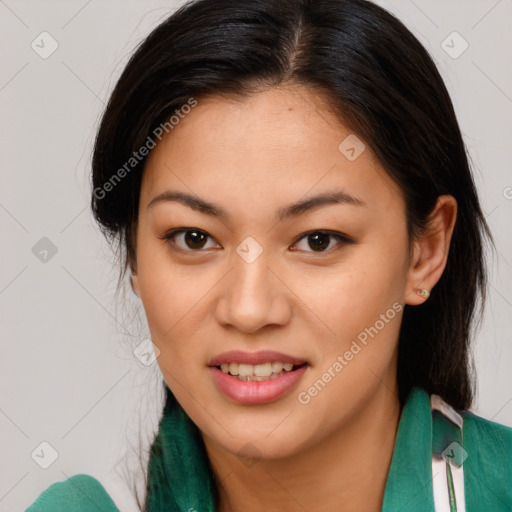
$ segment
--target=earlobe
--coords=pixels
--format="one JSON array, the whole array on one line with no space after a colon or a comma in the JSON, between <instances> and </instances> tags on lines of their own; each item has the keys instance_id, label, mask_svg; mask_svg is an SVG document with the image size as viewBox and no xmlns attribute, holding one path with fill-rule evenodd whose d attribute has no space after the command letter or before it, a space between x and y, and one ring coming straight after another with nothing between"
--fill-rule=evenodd
<instances>
[{"instance_id":1,"label":"earlobe","mask_svg":"<svg viewBox=\"0 0 512 512\"><path fill-rule=\"evenodd\" d=\"M429 216L427 226L413 243L413 254L408 272L404 301L408 305L418 305L424 303L429 297L432 290L439 280L445 268L448 257L451 239L455 224L457 213L457 203L454 197L450 195L439 196L434 208Z\"/></svg>"}]
</instances>

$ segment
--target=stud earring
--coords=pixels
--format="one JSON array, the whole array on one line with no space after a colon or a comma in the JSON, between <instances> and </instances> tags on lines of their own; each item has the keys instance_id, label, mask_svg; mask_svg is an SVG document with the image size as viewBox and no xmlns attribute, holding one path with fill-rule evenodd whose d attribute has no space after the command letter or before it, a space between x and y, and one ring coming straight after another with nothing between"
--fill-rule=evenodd
<instances>
[{"instance_id":1,"label":"stud earring","mask_svg":"<svg viewBox=\"0 0 512 512\"><path fill-rule=\"evenodd\" d=\"M428 299L430 295L430 292L427 290L423 288L416 290L418 294L424 298Z\"/></svg>"}]
</instances>

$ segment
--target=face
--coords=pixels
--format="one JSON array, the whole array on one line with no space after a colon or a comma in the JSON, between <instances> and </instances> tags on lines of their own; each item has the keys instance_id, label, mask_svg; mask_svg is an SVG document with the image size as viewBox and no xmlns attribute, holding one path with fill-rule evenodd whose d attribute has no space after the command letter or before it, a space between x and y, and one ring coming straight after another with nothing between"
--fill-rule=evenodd
<instances>
[{"instance_id":1,"label":"face","mask_svg":"<svg viewBox=\"0 0 512 512\"><path fill-rule=\"evenodd\" d=\"M409 252L404 200L401 191L371 153L327 108L317 94L305 88L288 86L258 93L241 101L218 97L202 98L149 155L143 177L137 231L135 288L143 303L153 342L161 352L157 361L171 390L202 434L232 453L242 453L246 446L254 446L262 457L283 458L315 445L345 425L363 408L383 381L395 386L398 335L407 288ZM184 195L198 199L188 205Z\"/></svg>"}]
</instances>

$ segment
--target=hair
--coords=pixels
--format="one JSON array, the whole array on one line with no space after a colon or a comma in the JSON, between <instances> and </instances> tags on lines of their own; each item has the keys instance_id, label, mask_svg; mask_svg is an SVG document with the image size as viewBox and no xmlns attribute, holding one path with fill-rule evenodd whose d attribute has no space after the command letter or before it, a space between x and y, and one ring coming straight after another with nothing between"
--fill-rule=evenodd
<instances>
[{"instance_id":1,"label":"hair","mask_svg":"<svg viewBox=\"0 0 512 512\"><path fill-rule=\"evenodd\" d=\"M266 89L286 84L304 86L317 93L344 124L367 144L404 193L409 238L420 235L428 224L428 217L440 195L449 194L456 198L458 210L446 267L429 300L420 306L405 306L399 338L397 381L402 406L413 386L439 395L458 410L470 408L474 395L474 365L469 351L478 298L480 319L485 299L487 280L483 238L493 241L480 206L465 147L450 96L429 53L399 20L382 8L366 0L197 0L188 2L157 26L134 52L121 75L109 99L98 130L92 159L92 211L103 233L111 243L117 242L121 263L119 283L128 270L136 271L135 242L141 182L146 158L131 159L183 105L213 95L243 99ZM172 394L166 389L168 403Z\"/></svg>"}]
</instances>

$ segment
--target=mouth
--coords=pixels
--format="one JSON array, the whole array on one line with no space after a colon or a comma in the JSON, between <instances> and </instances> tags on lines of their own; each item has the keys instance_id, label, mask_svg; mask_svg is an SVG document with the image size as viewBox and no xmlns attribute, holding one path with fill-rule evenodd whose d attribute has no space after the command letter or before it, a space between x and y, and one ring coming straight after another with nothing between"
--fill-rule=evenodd
<instances>
[{"instance_id":1,"label":"mouth","mask_svg":"<svg viewBox=\"0 0 512 512\"><path fill-rule=\"evenodd\" d=\"M273 402L289 394L303 376L309 365L305 360L272 351L265 351L254 353L235 351L219 355L211 360L208 366L213 379L219 390L229 399L237 403L254 405Z\"/></svg>"},{"instance_id":2,"label":"mouth","mask_svg":"<svg viewBox=\"0 0 512 512\"><path fill-rule=\"evenodd\" d=\"M226 363L216 366L216 368L224 373L242 381L259 382L276 379L290 372L292 372L308 364L304 363L298 365L291 363L276 362L268 362L256 365L235 363L237 362Z\"/></svg>"}]
</instances>

